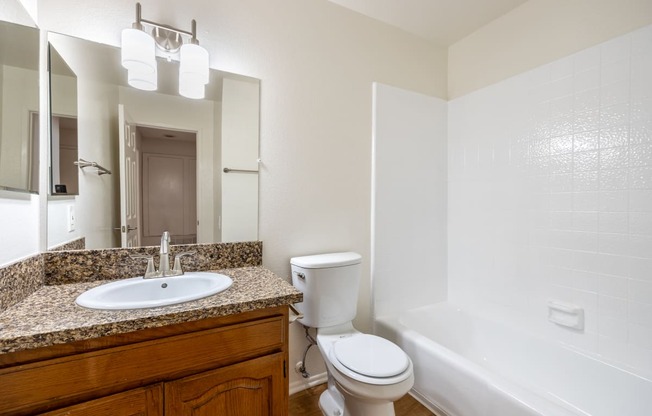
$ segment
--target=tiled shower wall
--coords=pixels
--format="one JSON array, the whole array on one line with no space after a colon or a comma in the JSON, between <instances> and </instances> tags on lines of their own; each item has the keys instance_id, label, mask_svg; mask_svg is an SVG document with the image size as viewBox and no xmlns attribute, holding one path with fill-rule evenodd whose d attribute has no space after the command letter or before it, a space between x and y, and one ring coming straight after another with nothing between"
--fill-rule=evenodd
<instances>
[{"instance_id":1,"label":"tiled shower wall","mask_svg":"<svg viewBox=\"0 0 652 416\"><path fill-rule=\"evenodd\" d=\"M652 375L652 27L647 27L449 102L449 300L481 309L507 322L557 341L561 341L643 374ZM585 331L570 330L547 322L547 301L554 299L578 305L586 311Z\"/></svg>"}]
</instances>

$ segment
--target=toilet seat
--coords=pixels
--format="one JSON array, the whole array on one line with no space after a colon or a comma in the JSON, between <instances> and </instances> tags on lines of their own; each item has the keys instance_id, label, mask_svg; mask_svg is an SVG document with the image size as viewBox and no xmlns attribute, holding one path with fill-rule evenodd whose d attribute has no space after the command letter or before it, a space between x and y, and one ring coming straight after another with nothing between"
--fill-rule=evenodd
<instances>
[{"instance_id":1,"label":"toilet seat","mask_svg":"<svg viewBox=\"0 0 652 416\"><path fill-rule=\"evenodd\" d=\"M395 344L383 338L368 334L356 334L336 340L330 349L329 360L340 372L356 380L370 384L383 385L396 384L408 378L411 374L411 361L405 352Z\"/></svg>"}]
</instances>

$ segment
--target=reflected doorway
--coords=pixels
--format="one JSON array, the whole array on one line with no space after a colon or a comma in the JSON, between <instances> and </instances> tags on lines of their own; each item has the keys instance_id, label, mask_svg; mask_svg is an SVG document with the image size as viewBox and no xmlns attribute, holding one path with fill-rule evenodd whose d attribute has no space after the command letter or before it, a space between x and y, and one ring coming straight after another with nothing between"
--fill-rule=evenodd
<instances>
[{"instance_id":1,"label":"reflected doorway","mask_svg":"<svg viewBox=\"0 0 652 416\"><path fill-rule=\"evenodd\" d=\"M161 236L164 231L170 231L172 244L193 244L197 242L197 138L196 132L165 129L140 125L136 124L137 147L139 151L140 173L139 200L141 224L138 228L140 245L159 245Z\"/></svg>"}]
</instances>

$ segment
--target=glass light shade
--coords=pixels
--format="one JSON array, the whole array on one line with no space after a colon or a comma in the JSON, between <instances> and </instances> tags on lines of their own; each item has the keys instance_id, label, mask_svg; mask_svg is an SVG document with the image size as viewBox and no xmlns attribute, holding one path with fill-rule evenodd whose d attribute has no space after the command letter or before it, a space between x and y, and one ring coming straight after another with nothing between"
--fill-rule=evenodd
<instances>
[{"instance_id":1,"label":"glass light shade","mask_svg":"<svg viewBox=\"0 0 652 416\"><path fill-rule=\"evenodd\" d=\"M121 53L121 60L122 66L130 71L135 71L141 74L157 72L156 71L155 42L153 38L143 31L138 29L123 29L121 37L122 44Z\"/></svg>"},{"instance_id":2,"label":"glass light shade","mask_svg":"<svg viewBox=\"0 0 652 416\"><path fill-rule=\"evenodd\" d=\"M157 72L155 67L155 72L141 72L131 69L128 70L128 84L133 87L139 89L149 91L153 91L157 89Z\"/></svg>"},{"instance_id":3,"label":"glass light shade","mask_svg":"<svg viewBox=\"0 0 652 416\"><path fill-rule=\"evenodd\" d=\"M203 99L205 96L205 84L199 79L191 74L187 73L183 74L180 73L179 80L179 94L187 98L196 99Z\"/></svg>"},{"instance_id":4,"label":"glass light shade","mask_svg":"<svg viewBox=\"0 0 652 416\"><path fill-rule=\"evenodd\" d=\"M191 76L195 78L203 84L207 84L209 81L209 55L206 49L196 44L186 43L181 46L180 53L180 80L182 76Z\"/></svg>"}]
</instances>

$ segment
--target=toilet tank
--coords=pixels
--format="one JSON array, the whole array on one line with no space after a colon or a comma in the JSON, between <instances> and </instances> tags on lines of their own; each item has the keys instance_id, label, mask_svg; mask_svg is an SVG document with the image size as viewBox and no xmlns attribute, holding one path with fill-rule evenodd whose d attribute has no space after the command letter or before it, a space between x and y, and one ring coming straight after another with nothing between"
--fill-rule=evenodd
<instances>
[{"instance_id":1,"label":"toilet tank","mask_svg":"<svg viewBox=\"0 0 652 416\"><path fill-rule=\"evenodd\" d=\"M361 255L351 252L344 252L298 257L291 258L292 284L303 293L303 302L296 304L296 308L305 316L298 321L304 325L315 328L327 327L341 324L354 320L356 313L359 284L361 273Z\"/></svg>"}]
</instances>

